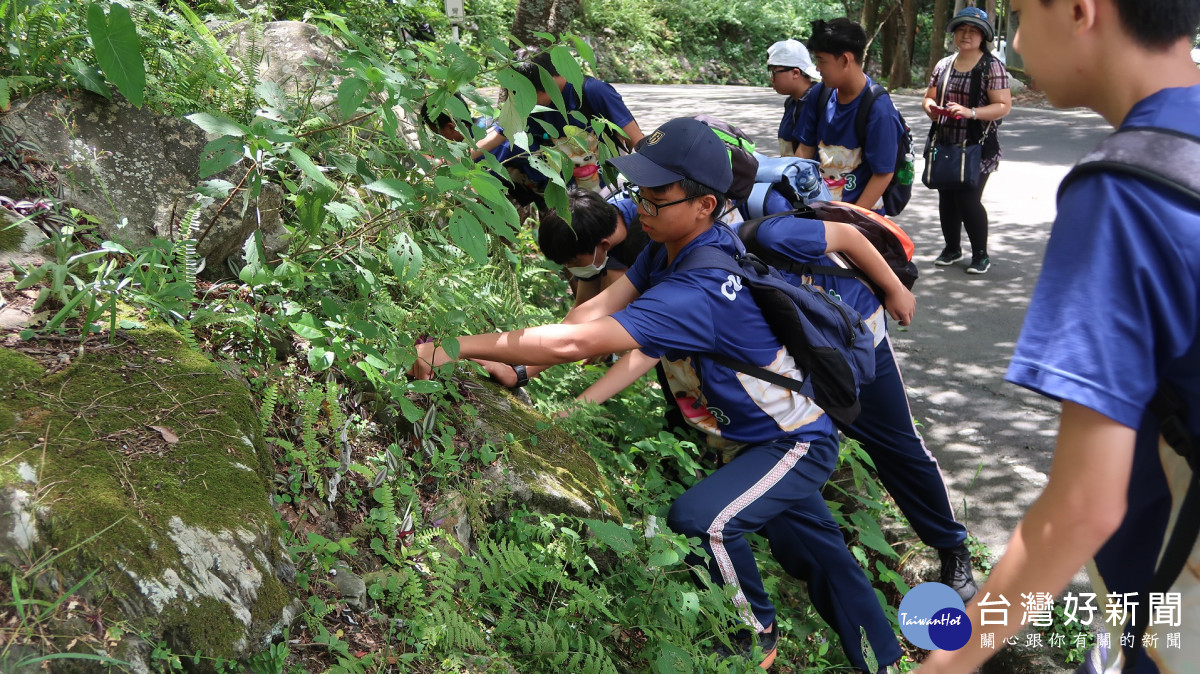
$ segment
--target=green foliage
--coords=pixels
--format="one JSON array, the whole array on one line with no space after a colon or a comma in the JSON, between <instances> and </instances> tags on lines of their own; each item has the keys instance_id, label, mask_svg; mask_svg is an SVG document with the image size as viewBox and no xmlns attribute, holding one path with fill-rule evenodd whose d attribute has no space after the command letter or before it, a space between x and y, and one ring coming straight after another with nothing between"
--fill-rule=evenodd
<instances>
[{"instance_id":1,"label":"green foliage","mask_svg":"<svg viewBox=\"0 0 1200 674\"><path fill-rule=\"evenodd\" d=\"M140 42L128 9L120 5L112 4L106 16L102 6L94 3L89 6L87 23L90 37L99 64L105 75L132 104L138 107L142 104L146 81L145 65L141 55Z\"/></svg>"}]
</instances>

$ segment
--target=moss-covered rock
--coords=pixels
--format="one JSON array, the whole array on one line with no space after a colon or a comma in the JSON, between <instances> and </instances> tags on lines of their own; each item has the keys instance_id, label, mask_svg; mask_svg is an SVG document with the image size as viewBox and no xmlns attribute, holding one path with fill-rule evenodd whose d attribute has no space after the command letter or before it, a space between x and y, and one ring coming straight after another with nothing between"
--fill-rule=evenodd
<instances>
[{"instance_id":1,"label":"moss-covered rock","mask_svg":"<svg viewBox=\"0 0 1200 674\"><path fill-rule=\"evenodd\" d=\"M281 544L281 529L268 497L271 468L249 391L197 352L186 347L174 331L162 325L134 333L136 341L90 348L62 371L47 375L33 359L0 348L0 513L0 560L21 572L50 549L62 552L51 565L68 585L97 572L79 593L126 633L156 643L163 639L177 653L244 658L289 621L291 561ZM119 657L146 650L109 644L109 651ZM62 592L62 582L41 589Z\"/></svg>"},{"instance_id":2,"label":"moss-covered rock","mask_svg":"<svg viewBox=\"0 0 1200 674\"><path fill-rule=\"evenodd\" d=\"M504 389L488 382L477 392L473 403L480 409L478 428L480 436L507 450L501 460L483 472L487 492L491 494L490 511L495 516L505 516L504 500L495 497L501 494L508 495L533 512L576 515L582 517L620 519L619 511L611 495L612 491L592 458L575 440L532 408L519 402ZM509 442L502 440L511 432L513 440Z\"/></svg>"}]
</instances>

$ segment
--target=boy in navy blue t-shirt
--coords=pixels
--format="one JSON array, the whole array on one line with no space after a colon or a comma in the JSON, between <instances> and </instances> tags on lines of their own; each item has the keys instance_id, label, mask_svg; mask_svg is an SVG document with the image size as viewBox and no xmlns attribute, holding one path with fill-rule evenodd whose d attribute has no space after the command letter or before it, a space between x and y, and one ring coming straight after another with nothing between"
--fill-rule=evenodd
<instances>
[{"instance_id":1,"label":"boy in navy blue t-shirt","mask_svg":"<svg viewBox=\"0 0 1200 674\"><path fill-rule=\"evenodd\" d=\"M867 119L865 138L858 138L856 121L859 105L873 82L864 72L862 65L868 38L862 26L848 19L840 18L829 21L814 21L808 49L815 59L823 81L807 95L794 132L797 156L820 161L822 173L834 199L854 203L862 207L882 212L882 197L897 167L896 156L904 131L901 119L889 96L881 95L875 99ZM824 92L834 90L823 109L818 109Z\"/></svg>"},{"instance_id":2,"label":"boy in navy blue t-shirt","mask_svg":"<svg viewBox=\"0 0 1200 674\"><path fill-rule=\"evenodd\" d=\"M699 269L674 274L675 264L698 246L714 246L733 254L741 248L732 231L712 224L733 178L726 147L703 122L680 117L655 130L636 153L609 160L635 186L643 230L660 246L649 247L639 256L625 276L590 301L572 310L565 323L458 339L459 355L520 364L556 364L608 353L639 349L650 357L665 357L681 364L676 376L692 379L696 399L712 417L707 432L741 448L732 459L682 495L671 507L667 523L676 532L700 539L710 557L708 569L715 580L734 588L734 601L747 629L746 654L761 648L764 667L774 660L777 638L774 612L745 534L762 531L774 548L788 550L787 566L806 580L815 607L837 632L847 657L861 670L867 671L866 648L883 664L896 662L902 656L894 631L829 512L820 491L836 464L837 446L832 422L810 398L730 369L712 359L714 354L757 365L785 376L801 378L794 361L773 334L748 290L719 269ZM430 377L431 367L451 360L440 347L420 345L414 375Z\"/></svg>"},{"instance_id":3,"label":"boy in navy blue t-shirt","mask_svg":"<svg viewBox=\"0 0 1200 674\"><path fill-rule=\"evenodd\" d=\"M1107 672L1122 671L1121 640L1134 641L1135 629L1146 628L1134 666L1122 670L1138 674L1196 672L1200 656L1200 554L1193 545L1184 570L1156 598L1150 582L1172 524L1196 516L1194 507L1181 513L1181 502L1193 475L1185 460L1163 442L1157 417L1148 410L1157 390L1172 389L1188 410L1182 423L1195 444L1200 429L1200 201L1133 174L1101 171L1084 174L1063 189L1041 272L1007 376L1010 381L1061 401L1060 427L1049 482L1016 529L977 598L1006 596L1013 605L1035 592L1058 594L1089 559L1098 610L1121 619L1117 628L1095 617L1110 633ZM1121 131L1154 126L1177 135L1200 137L1200 75L1188 54L1200 18L1200 4L1194 0L1013 0L1011 10L1021 18L1013 43L1028 71L1056 107L1091 107ZM994 653L975 639L958 651L932 652L920 672L970 672ZM998 645L1021 626L1014 620L984 628ZM1161 609L1140 614L1154 622L1131 625L1132 603ZM981 608L974 602L966 608L973 624L980 630ZM1105 607L1114 594L1126 603L1110 613Z\"/></svg>"}]
</instances>

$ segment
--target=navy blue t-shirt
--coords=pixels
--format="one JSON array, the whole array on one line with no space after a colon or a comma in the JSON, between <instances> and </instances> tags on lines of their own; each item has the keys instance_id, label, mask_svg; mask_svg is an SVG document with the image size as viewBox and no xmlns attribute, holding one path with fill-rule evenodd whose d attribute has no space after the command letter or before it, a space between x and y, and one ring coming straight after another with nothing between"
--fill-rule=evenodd
<instances>
[{"instance_id":1,"label":"navy blue t-shirt","mask_svg":"<svg viewBox=\"0 0 1200 674\"><path fill-rule=\"evenodd\" d=\"M664 246L646 247L625 276L642 295L614 316L649 356L662 358L675 396L686 401L682 406L690 424L711 435L737 443L758 443L787 438L803 443L834 432L832 422L812 400L790 390L735 371L713 361L707 354L719 354L794 378L803 379L793 359L774 336L750 294L737 277L716 269L698 269L683 273L672 273L678 262L697 246L716 245L732 254L742 249L734 234L724 225L715 225L687 245L668 267Z\"/></svg>"},{"instance_id":2,"label":"navy blue t-shirt","mask_svg":"<svg viewBox=\"0 0 1200 674\"><path fill-rule=\"evenodd\" d=\"M1132 479L1127 493L1128 511L1121 526L1094 558L1109 593L1140 593L1139 602L1150 601L1145 592L1162 546L1166 527L1184 492L1190 473L1183 459L1161 444L1158 423L1146 407L1160 385L1172 388L1191 410L1186 423L1194 439L1200 432L1200 205L1176 192L1127 174L1090 174L1071 183L1062 195L1039 278L1006 379L1049 397L1079 404L1137 431ZM1140 657L1137 673L1158 671L1152 660L1170 664L1172 671L1195 671L1195 646L1200 640L1200 579L1186 569L1170 591L1182 594L1182 624L1149 626L1146 633L1158 635L1151 657ZM1164 89L1136 103L1120 127L1162 127L1200 137L1200 87ZM1182 648L1170 648L1167 635L1181 632ZM1200 569L1200 553L1194 548L1188 565Z\"/></svg>"},{"instance_id":3,"label":"navy blue t-shirt","mask_svg":"<svg viewBox=\"0 0 1200 674\"><path fill-rule=\"evenodd\" d=\"M822 174L834 200L855 202L873 174L893 173L896 169L896 155L904 130L899 114L888 96L877 96L867 120L865 139L859 139L856 132L856 117L859 105L874 81L868 77L864 88L854 100L846 104L839 103L836 91L830 97L824 110L817 110L822 90L815 87L811 90L802 109L793 140L804 145L817 148ZM870 208L882 210L882 198Z\"/></svg>"}]
</instances>

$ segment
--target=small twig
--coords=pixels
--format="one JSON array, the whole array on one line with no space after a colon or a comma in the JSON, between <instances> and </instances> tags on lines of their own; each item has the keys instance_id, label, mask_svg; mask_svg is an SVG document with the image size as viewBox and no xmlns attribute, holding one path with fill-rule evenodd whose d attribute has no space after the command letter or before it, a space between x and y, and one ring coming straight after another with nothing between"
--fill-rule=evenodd
<instances>
[{"instance_id":1,"label":"small twig","mask_svg":"<svg viewBox=\"0 0 1200 674\"><path fill-rule=\"evenodd\" d=\"M252 165L246 172L238 184L234 188L218 208L214 214L208 225L203 232L197 239L197 245L204 240L206 236L216 223L218 218L222 212L232 200L239 190L241 190L246 181L256 167Z\"/></svg>"},{"instance_id":2,"label":"small twig","mask_svg":"<svg viewBox=\"0 0 1200 674\"><path fill-rule=\"evenodd\" d=\"M365 113L331 126L316 129L296 135L297 137L302 138L318 133L330 131L352 124L360 120L371 116L375 114L373 110L372 112Z\"/></svg>"}]
</instances>

